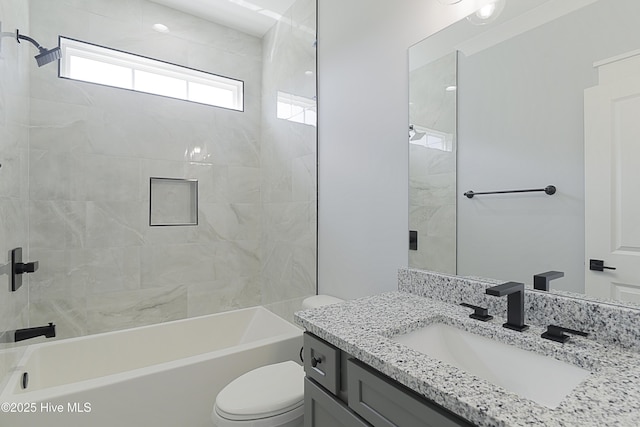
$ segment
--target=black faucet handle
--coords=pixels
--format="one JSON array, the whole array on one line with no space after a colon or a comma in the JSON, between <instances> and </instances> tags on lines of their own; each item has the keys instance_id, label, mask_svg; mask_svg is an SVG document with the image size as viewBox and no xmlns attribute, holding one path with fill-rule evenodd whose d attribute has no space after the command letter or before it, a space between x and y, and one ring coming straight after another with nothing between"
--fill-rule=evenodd
<instances>
[{"instance_id":1,"label":"black faucet handle","mask_svg":"<svg viewBox=\"0 0 640 427\"><path fill-rule=\"evenodd\" d=\"M566 328L554 325L550 325L547 327L547 331L542 334L541 333L541 337L547 339L557 342L564 343L570 339L569 335L564 334L567 333L584 337L588 336L588 333L568 328Z\"/></svg>"},{"instance_id":2,"label":"black faucet handle","mask_svg":"<svg viewBox=\"0 0 640 427\"><path fill-rule=\"evenodd\" d=\"M534 289L538 290L549 291L550 286L549 285L549 281L559 278L564 277L564 272L556 271L546 271L548 272L541 273L534 275Z\"/></svg>"},{"instance_id":3,"label":"black faucet handle","mask_svg":"<svg viewBox=\"0 0 640 427\"><path fill-rule=\"evenodd\" d=\"M39 262L37 261L33 261L35 262L21 263L17 263L15 267L15 270L16 274L32 273L38 270L39 266Z\"/></svg>"},{"instance_id":4,"label":"black faucet handle","mask_svg":"<svg viewBox=\"0 0 640 427\"><path fill-rule=\"evenodd\" d=\"M474 313L470 314L469 316L470 318L482 321L488 321L494 318L490 315L488 314L488 310L489 309L465 303L461 303L460 305L466 307L474 309Z\"/></svg>"}]
</instances>

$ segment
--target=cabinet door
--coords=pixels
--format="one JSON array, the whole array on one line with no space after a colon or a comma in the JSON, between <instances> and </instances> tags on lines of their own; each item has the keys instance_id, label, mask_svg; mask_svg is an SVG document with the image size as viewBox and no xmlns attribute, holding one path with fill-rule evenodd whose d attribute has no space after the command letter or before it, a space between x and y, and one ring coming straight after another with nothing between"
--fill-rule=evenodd
<instances>
[{"instance_id":1,"label":"cabinet door","mask_svg":"<svg viewBox=\"0 0 640 427\"><path fill-rule=\"evenodd\" d=\"M472 424L408 389L369 367L361 362L352 359L348 360L348 379L349 407L355 412L375 427L471 427Z\"/></svg>"},{"instance_id":2,"label":"cabinet door","mask_svg":"<svg viewBox=\"0 0 640 427\"><path fill-rule=\"evenodd\" d=\"M343 403L334 396L330 395L308 378L304 379L304 427L369 427L371 426L356 415Z\"/></svg>"}]
</instances>

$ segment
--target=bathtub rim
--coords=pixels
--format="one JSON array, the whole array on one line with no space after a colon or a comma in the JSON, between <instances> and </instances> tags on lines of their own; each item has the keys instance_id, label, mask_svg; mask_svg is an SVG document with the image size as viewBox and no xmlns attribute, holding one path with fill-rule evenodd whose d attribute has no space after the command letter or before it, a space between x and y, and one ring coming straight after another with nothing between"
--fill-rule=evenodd
<instances>
[{"instance_id":1,"label":"bathtub rim","mask_svg":"<svg viewBox=\"0 0 640 427\"><path fill-rule=\"evenodd\" d=\"M41 342L25 346L24 353L15 367L8 372L7 377L0 392L0 402L26 402L43 401L53 398L59 398L82 391L107 386L122 381L156 373L170 369L175 369L184 366L203 362L215 356L221 357L241 351L249 350L283 341L294 339L301 339L303 329L279 316L262 306L254 306L240 309L158 323L89 335L62 339L50 342ZM215 317L238 311L263 311L277 318L285 324L291 327L289 331L246 343L182 358L84 380L28 391L20 390L21 377L32 354L41 348L50 346L67 344L82 340L96 339L132 330L142 330L150 328L158 328L168 324L177 324L207 317Z\"/></svg>"}]
</instances>

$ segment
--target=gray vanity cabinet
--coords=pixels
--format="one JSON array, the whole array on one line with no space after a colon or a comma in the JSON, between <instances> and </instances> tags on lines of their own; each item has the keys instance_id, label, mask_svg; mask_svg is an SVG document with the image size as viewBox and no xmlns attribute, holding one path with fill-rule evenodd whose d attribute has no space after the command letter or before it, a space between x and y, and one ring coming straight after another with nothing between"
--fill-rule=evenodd
<instances>
[{"instance_id":1,"label":"gray vanity cabinet","mask_svg":"<svg viewBox=\"0 0 640 427\"><path fill-rule=\"evenodd\" d=\"M362 420L341 401L311 380L305 377L304 384L304 406L305 410L304 419L304 427L370 427L370 424Z\"/></svg>"},{"instance_id":2,"label":"gray vanity cabinet","mask_svg":"<svg viewBox=\"0 0 640 427\"><path fill-rule=\"evenodd\" d=\"M304 333L305 398L305 427L362 427L366 426L381 427L472 427L472 424L419 395L330 344L309 333Z\"/></svg>"}]
</instances>

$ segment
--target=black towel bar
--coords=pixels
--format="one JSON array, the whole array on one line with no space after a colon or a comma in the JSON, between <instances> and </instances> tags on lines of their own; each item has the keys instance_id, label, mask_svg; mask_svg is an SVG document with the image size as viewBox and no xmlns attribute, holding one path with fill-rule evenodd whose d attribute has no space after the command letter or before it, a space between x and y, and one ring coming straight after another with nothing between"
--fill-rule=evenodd
<instances>
[{"instance_id":1,"label":"black towel bar","mask_svg":"<svg viewBox=\"0 0 640 427\"><path fill-rule=\"evenodd\" d=\"M475 192L471 190L464 193L464 197L465 196L470 199L477 195L499 194L514 193L537 192L544 192L548 195L552 195L556 193L556 187L552 185L547 186L547 187L539 189L512 190L499 191L487 192Z\"/></svg>"}]
</instances>

